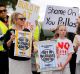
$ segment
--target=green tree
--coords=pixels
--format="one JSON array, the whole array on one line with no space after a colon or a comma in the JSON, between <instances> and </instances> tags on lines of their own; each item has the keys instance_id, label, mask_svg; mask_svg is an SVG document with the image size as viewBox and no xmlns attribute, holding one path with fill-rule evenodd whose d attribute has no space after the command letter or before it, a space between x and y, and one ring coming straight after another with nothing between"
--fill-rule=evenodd
<instances>
[{"instance_id":1,"label":"green tree","mask_svg":"<svg viewBox=\"0 0 80 74\"><path fill-rule=\"evenodd\" d=\"M11 6L14 10L16 5L18 1L18 0L0 0L0 4L3 4ZM31 1L29 0L24 0L27 1Z\"/></svg>"}]
</instances>

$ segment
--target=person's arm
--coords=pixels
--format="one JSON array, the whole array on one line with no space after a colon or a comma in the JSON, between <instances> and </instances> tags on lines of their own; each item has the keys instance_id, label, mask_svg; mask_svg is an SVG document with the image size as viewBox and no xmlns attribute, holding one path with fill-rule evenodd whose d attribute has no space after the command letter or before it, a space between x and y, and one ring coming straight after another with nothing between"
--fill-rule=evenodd
<instances>
[{"instance_id":1,"label":"person's arm","mask_svg":"<svg viewBox=\"0 0 80 74\"><path fill-rule=\"evenodd\" d=\"M7 47L11 47L10 46L12 42L12 39L10 39L9 41L8 39L7 46Z\"/></svg>"},{"instance_id":2,"label":"person's arm","mask_svg":"<svg viewBox=\"0 0 80 74\"><path fill-rule=\"evenodd\" d=\"M72 56L73 53L69 53L65 63L62 65L61 70L63 70L69 62L71 60Z\"/></svg>"},{"instance_id":3,"label":"person's arm","mask_svg":"<svg viewBox=\"0 0 80 74\"><path fill-rule=\"evenodd\" d=\"M3 45L4 49L8 50L9 48L7 46L7 41L11 38L9 37L10 35L9 29L4 36L4 40Z\"/></svg>"},{"instance_id":4,"label":"person's arm","mask_svg":"<svg viewBox=\"0 0 80 74\"><path fill-rule=\"evenodd\" d=\"M74 50L72 42L70 40L69 45L70 45L68 49L68 55L66 55L67 58L64 64L62 64L61 69L62 71L64 69L71 59L72 57L73 52L74 54Z\"/></svg>"},{"instance_id":5,"label":"person's arm","mask_svg":"<svg viewBox=\"0 0 80 74\"><path fill-rule=\"evenodd\" d=\"M7 46L10 47L12 42L15 38L15 35L11 35L9 40L7 42Z\"/></svg>"},{"instance_id":6,"label":"person's arm","mask_svg":"<svg viewBox=\"0 0 80 74\"><path fill-rule=\"evenodd\" d=\"M10 32L14 30L8 30L4 36L4 41L3 45L4 49L9 49L9 48L11 44L13 39L11 38L15 37L11 35L12 33Z\"/></svg>"}]
</instances>

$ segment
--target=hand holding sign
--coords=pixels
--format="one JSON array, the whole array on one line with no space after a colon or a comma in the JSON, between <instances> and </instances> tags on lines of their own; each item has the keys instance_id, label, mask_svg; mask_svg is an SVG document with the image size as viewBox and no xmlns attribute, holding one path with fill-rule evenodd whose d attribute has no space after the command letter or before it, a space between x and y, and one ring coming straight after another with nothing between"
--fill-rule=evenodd
<instances>
[{"instance_id":1,"label":"hand holding sign","mask_svg":"<svg viewBox=\"0 0 80 74\"><path fill-rule=\"evenodd\" d=\"M60 63L59 68L57 69L62 70L64 70L65 67L66 66Z\"/></svg>"},{"instance_id":2,"label":"hand holding sign","mask_svg":"<svg viewBox=\"0 0 80 74\"><path fill-rule=\"evenodd\" d=\"M14 41L15 37L15 35L11 35L10 40L13 41Z\"/></svg>"},{"instance_id":3,"label":"hand holding sign","mask_svg":"<svg viewBox=\"0 0 80 74\"><path fill-rule=\"evenodd\" d=\"M57 60L56 56L55 43L56 45L55 41L39 41L38 43L37 41L35 45L34 43L34 47L38 49L37 52L38 50L38 55L36 57L36 62L38 71L44 71L55 70L57 67L57 62L56 64Z\"/></svg>"}]
</instances>

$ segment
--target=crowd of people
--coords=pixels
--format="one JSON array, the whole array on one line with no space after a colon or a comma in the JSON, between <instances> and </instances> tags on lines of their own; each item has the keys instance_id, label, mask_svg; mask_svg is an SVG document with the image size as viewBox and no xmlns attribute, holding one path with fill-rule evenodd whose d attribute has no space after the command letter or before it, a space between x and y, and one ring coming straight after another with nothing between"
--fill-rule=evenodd
<instances>
[{"instance_id":1,"label":"crowd of people","mask_svg":"<svg viewBox=\"0 0 80 74\"><path fill-rule=\"evenodd\" d=\"M7 10L5 5L1 4L0 5L0 74L33 74L31 73L36 74L79 74L80 64L79 62L75 62L78 61L77 55L78 57L79 55L77 54L79 50L78 49L80 45L80 17L78 17L77 21L76 19L78 26L77 24L77 29L76 33L72 33L68 32L67 34L66 26L64 24L60 24L54 32L53 30L54 34L54 35L52 39L50 40L57 40L56 48L56 52L58 63L58 70L49 71L45 72L37 72L37 69L33 70L32 69L31 62L31 58L22 57L18 56L14 56L14 51L15 41L14 43L15 37L15 32L16 30L20 31L31 32L27 27L25 29L25 25L24 25L26 21L26 19L23 14L16 12L13 13L11 17L11 25L9 25L9 20L8 22L9 17L7 15ZM33 34L32 43L32 55L34 56L33 59L35 59L35 50L33 46L33 42L41 40L40 39L40 37L39 37L41 33L40 29L41 29L39 25L38 26L38 21L36 21L37 23L36 22L36 27L33 33L35 34ZM61 48L60 44L62 43L67 44L66 47L62 48ZM36 67L36 64L35 65Z\"/></svg>"}]
</instances>

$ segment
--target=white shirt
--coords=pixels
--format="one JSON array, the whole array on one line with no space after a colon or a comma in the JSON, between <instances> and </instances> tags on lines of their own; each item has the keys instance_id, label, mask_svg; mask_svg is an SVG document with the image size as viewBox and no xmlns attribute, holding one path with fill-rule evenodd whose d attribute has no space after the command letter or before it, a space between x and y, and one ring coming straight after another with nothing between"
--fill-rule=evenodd
<instances>
[{"instance_id":1,"label":"white shirt","mask_svg":"<svg viewBox=\"0 0 80 74\"><path fill-rule=\"evenodd\" d=\"M74 52L73 46L72 42L68 39L66 38L62 39L58 38L57 41L57 46L58 58L58 65L63 64L61 65L65 64L66 60L67 60L68 54ZM69 67L69 65L68 63L66 67Z\"/></svg>"}]
</instances>

